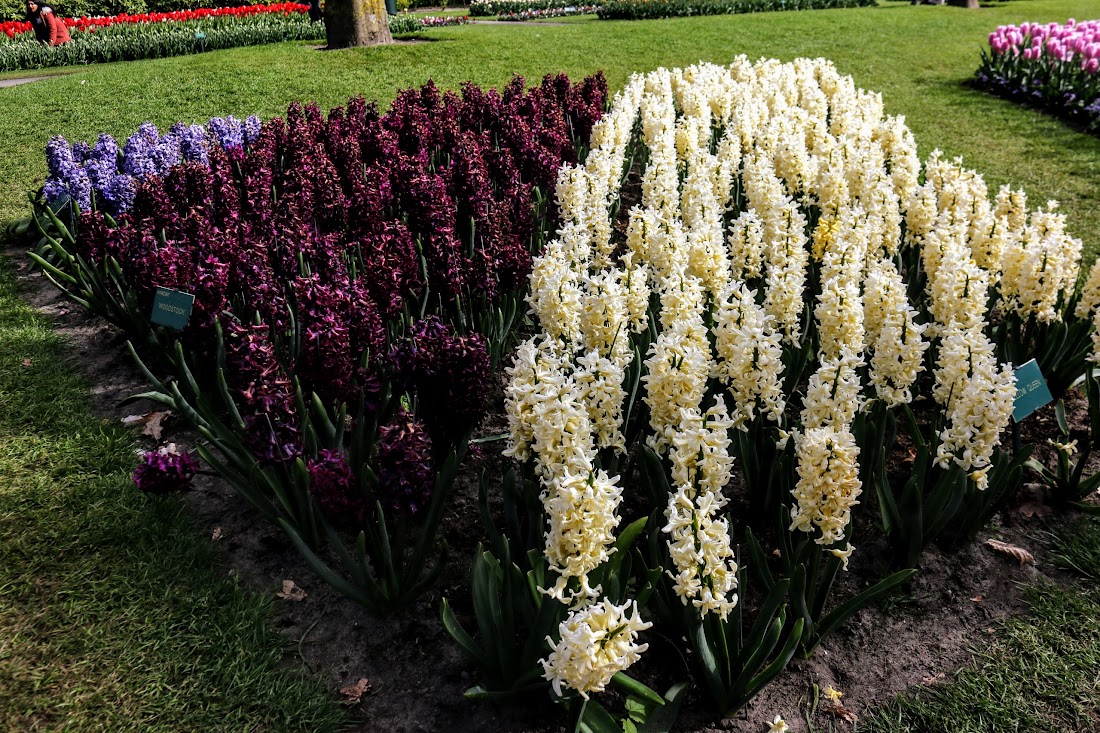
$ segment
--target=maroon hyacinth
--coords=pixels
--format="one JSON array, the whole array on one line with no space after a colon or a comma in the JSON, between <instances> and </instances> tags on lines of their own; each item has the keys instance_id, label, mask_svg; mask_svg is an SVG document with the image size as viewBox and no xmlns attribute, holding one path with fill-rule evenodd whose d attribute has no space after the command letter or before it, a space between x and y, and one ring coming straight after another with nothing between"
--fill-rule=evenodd
<instances>
[{"instance_id":1,"label":"maroon hyacinth","mask_svg":"<svg viewBox=\"0 0 1100 733\"><path fill-rule=\"evenodd\" d=\"M164 495L186 491L191 488L191 481L200 467L192 452L180 453L171 453L164 449L156 451L146 451L142 457L142 461L134 471L131 477L135 486L145 494Z\"/></svg>"},{"instance_id":2,"label":"maroon hyacinth","mask_svg":"<svg viewBox=\"0 0 1100 733\"><path fill-rule=\"evenodd\" d=\"M348 464L346 455L339 451L326 449L320 451L317 457L309 460L307 466L310 478L310 492L320 507L325 517L337 527L353 528L361 525L365 515L366 506L355 475Z\"/></svg>"},{"instance_id":3,"label":"maroon hyacinth","mask_svg":"<svg viewBox=\"0 0 1100 733\"><path fill-rule=\"evenodd\" d=\"M434 472L432 460L432 443L425 428L412 416L401 410L391 422L379 428L374 470L378 478L378 496L384 508L401 516L414 516L426 510L431 501L434 484Z\"/></svg>"}]
</instances>

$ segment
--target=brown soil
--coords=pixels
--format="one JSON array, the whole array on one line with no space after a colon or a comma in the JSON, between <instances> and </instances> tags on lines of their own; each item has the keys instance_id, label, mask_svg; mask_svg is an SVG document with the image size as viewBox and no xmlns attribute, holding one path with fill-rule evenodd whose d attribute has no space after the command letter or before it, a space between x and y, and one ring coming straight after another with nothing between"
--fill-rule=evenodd
<instances>
[{"instance_id":1,"label":"brown soil","mask_svg":"<svg viewBox=\"0 0 1100 733\"><path fill-rule=\"evenodd\" d=\"M426 732L431 731L557 731L561 717L549 702L507 708L465 701L461 692L477 682L473 667L451 641L439 621L440 598L448 597L461 619L469 619L469 561L482 534L477 503L477 478L485 468L498 477L500 460L492 443L463 470L443 531L451 549L449 567L435 587L411 608L385 620L375 618L322 583L278 529L263 522L223 481L201 476L189 498L198 524L222 550L220 571L235 576L256 593L275 595L289 578L309 594L303 601L276 600L273 623L288 637L287 665L323 676L333 693L366 677L371 688L354 709L354 731ZM782 714L796 733L806 732L813 685L842 690L844 704L858 715L902 691L942 680L969 660L972 648L980 647L998 619L1026 612L1020 585L1035 580L1042 573L1058 579L1058 574L1044 564L1043 521L1010 511L982 534L979 542L955 550L929 549L908 591L879 607L864 609L822 645L812 659L795 662L734 719L717 721L698 688L691 693L678 729L700 733L719 730L761 733L776 714ZM8 251L30 304L54 321L55 329L69 345L69 364L90 383L90 395L97 414L113 419L154 409L152 405L117 406L120 400L146 388L122 347L126 338L116 329L64 300L19 252ZM650 637L651 649L637 673L644 678L659 669L663 685L686 678L684 644ZM838 583L835 597L846 597L881 576L884 547L869 540L853 557L851 570ZM980 542L991 535L1024 546L1038 556L1038 569L994 553ZM169 419L162 441L189 445L195 440L182 421ZM1048 408L1033 419L1029 429L1051 435L1052 411ZM813 725L848 730L852 727L819 711ZM480 432L487 435L501 432L500 415ZM1079 403L1069 412L1080 422L1082 408Z\"/></svg>"}]
</instances>

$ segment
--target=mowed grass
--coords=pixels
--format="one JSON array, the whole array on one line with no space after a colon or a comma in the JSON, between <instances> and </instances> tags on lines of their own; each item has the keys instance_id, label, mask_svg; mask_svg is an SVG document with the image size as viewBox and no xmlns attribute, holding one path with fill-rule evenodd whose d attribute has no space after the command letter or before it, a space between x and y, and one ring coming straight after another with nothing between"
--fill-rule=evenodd
<instances>
[{"instance_id":1,"label":"mowed grass","mask_svg":"<svg viewBox=\"0 0 1100 733\"><path fill-rule=\"evenodd\" d=\"M1096 0L1017 0L978 10L890 3L871 8L706 17L637 22L586 19L561 25L479 25L433 30L422 35L425 42L332 52L318 51L310 43L263 46L168 59L90 67L44 81L0 91L0 222L26 213L26 192L45 178L43 146L54 133L73 139L91 139L102 131L125 137L147 119L165 127L178 120L201 121L218 114L281 116L290 101L315 101L325 110L358 93L386 105L400 89L430 80L452 90L468 79L489 87L506 83L514 73L534 80L549 72L565 72L577 78L602 68L614 89L622 85L632 72L705 61L725 63L738 54L787 60L801 56L826 56L864 88L882 92L888 113L905 115L925 155L937 146L951 156L960 155L994 187L1008 183L1025 188L1035 203L1057 198L1070 216L1070 228L1093 253L1100 243L1100 139L1080 134L1053 118L965 87L989 32L999 24L1090 17L1100 14Z\"/></svg>"},{"instance_id":2,"label":"mowed grass","mask_svg":"<svg viewBox=\"0 0 1100 733\"><path fill-rule=\"evenodd\" d=\"M133 436L117 425L103 422L91 414L87 388L63 362L64 346L45 321L19 300L7 267L0 273L0 731L301 731L335 731L344 718L337 702L320 684L284 667L286 640L269 624L271 600L240 590L218 565L209 542L188 519L179 500L148 502L128 480L135 461Z\"/></svg>"}]
</instances>

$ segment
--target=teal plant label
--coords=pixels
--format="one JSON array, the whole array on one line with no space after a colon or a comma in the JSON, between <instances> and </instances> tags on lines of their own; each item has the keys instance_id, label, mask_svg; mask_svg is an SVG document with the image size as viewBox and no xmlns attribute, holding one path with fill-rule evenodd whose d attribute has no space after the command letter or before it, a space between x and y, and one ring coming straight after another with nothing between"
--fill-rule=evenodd
<instances>
[{"instance_id":1,"label":"teal plant label","mask_svg":"<svg viewBox=\"0 0 1100 733\"><path fill-rule=\"evenodd\" d=\"M158 287L155 296L151 318L152 322L178 330L183 330L187 325L195 299L195 295L166 288Z\"/></svg>"},{"instance_id":2,"label":"teal plant label","mask_svg":"<svg viewBox=\"0 0 1100 733\"><path fill-rule=\"evenodd\" d=\"M1018 423L1037 410L1053 401L1051 393L1036 361L1033 359L1015 369L1016 384L1017 390L1013 410L1013 419Z\"/></svg>"}]
</instances>

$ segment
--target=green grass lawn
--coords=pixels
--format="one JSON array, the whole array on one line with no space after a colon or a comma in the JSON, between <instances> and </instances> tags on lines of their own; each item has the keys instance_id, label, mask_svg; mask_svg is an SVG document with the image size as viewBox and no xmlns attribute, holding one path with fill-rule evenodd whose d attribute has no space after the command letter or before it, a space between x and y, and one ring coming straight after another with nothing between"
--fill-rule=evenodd
<instances>
[{"instance_id":1,"label":"green grass lawn","mask_svg":"<svg viewBox=\"0 0 1100 733\"><path fill-rule=\"evenodd\" d=\"M149 503L132 486L129 476L135 461L133 435L114 422L105 423L91 413L87 387L63 363L64 345L48 324L18 298L8 267L0 269L0 714L0 731L164 731L333 731L344 718L338 704L317 681L287 671L283 665L286 641L270 624L270 600L240 590L218 567L209 541L191 522L178 499Z\"/></svg>"},{"instance_id":2,"label":"green grass lawn","mask_svg":"<svg viewBox=\"0 0 1100 733\"><path fill-rule=\"evenodd\" d=\"M430 31L422 43L322 53L307 43L252 47L185 57L44 72L53 79L0 91L0 223L27 214L26 193L45 179L44 144L54 134L91 141L101 131L124 137L148 119L162 126L223 114L279 116L290 101L315 101L327 109L358 93L386 104L398 90L432 79L447 89L467 80L498 86L518 72L532 80L562 70L577 78L602 68L614 90L633 72L705 61L727 62L738 54L778 57L826 56L864 88L883 92L888 113L905 114L925 154L938 147L984 173L992 188L1008 182L1026 189L1036 204L1056 197L1091 254L1100 246L1100 140L1077 133L1057 120L965 87L989 32L999 24L1099 16L1100 5L1082 0L1017 0L976 11L892 3L875 8L625 22L572 19L561 25L468 26ZM176 505L152 508L127 485L135 448L130 437L92 416L83 385L62 360L63 346L45 322L19 303L6 263L0 265L0 730L65 727L72 730L326 730L339 716L317 686L279 672L282 639L267 629L265 603L240 592L211 570L207 544ZM1100 599L1040 589L1034 595L1037 610L1053 592L1055 604L1018 628L1039 647L1048 642L1039 631L1058 618L1084 619L1087 631L1054 647L1095 665L1100 659L1095 621ZM983 707L965 696L900 705L878 730L1016 730L997 727L925 727L921 721ZM1052 655L1031 655L1023 677L1004 667L1028 639L1016 640L1010 625L996 675L982 661L974 674L1026 689L1038 677L1061 674ZM1096 710L1100 689L1094 677L1081 693ZM1074 695L1085 677L1076 677L1053 694ZM960 694L998 695L970 689L960 680Z\"/></svg>"}]
</instances>

